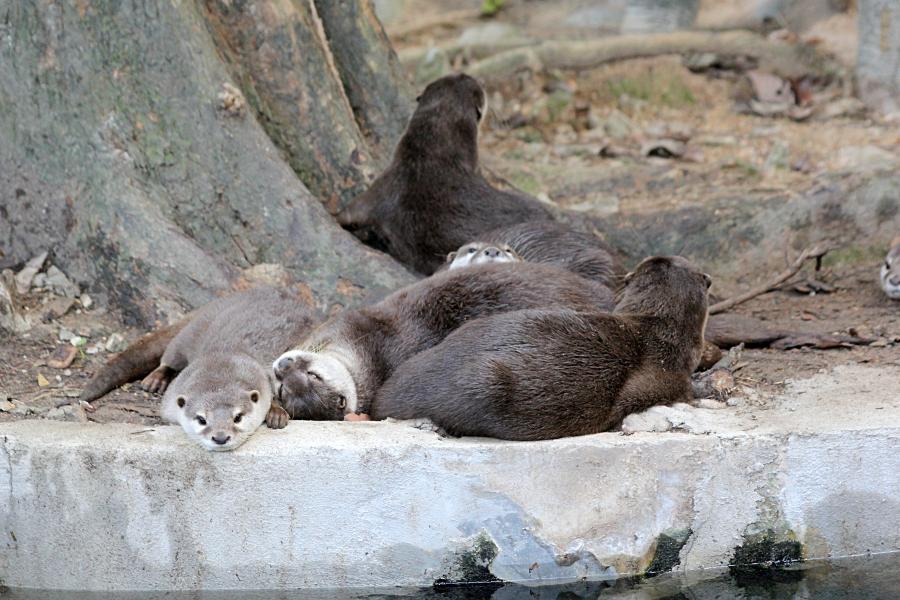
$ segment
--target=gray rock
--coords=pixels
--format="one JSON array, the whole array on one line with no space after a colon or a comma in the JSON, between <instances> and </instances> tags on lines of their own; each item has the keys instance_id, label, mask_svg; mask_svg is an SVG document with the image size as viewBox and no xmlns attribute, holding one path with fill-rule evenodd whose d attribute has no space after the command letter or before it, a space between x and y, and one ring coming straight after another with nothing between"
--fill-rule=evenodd
<instances>
[{"instance_id":1,"label":"gray rock","mask_svg":"<svg viewBox=\"0 0 900 600\"><path fill-rule=\"evenodd\" d=\"M55 266L50 266L47 270L47 286L56 294L70 298L77 298L80 294L80 290L77 284L73 283L62 271Z\"/></svg>"},{"instance_id":2,"label":"gray rock","mask_svg":"<svg viewBox=\"0 0 900 600\"><path fill-rule=\"evenodd\" d=\"M58 337L60 341L69 341L76 337L74 333L69 330L65 328L61 328L59 332Z\"/></svg>"},{"instance_id":3,"label":"gray rock","mask_svg":"<svg viewBox=\"0 0 900 600\"><path fill-rule=\"evenodd\" d=\"M32 289L41 289L46 287L47 283L47 279L46 274L42 272L37 274L34 278L31 285Z\"/></svg>"},{"instance_id":4,"label":"gray rock","mask_svg":"<svg viewBox=\"0 0 900 600\"><path fill-rule=\"evenodd\" d=\"M82 294L79 299L81 304L84 309L89 310L93 305L93 299L87 294Z\"/></svg>"},{"instance_id":5,"label":"gray rock","mask_svg":"<svg viewBox=\"0 0 900 600\"><path fill-rule=\"evenodd\" d=\"M105 345L106 352L114 353L121 352L127 347L127 343L122 335L118 333L113 333L108 338Z\"/></svg>"},{"instance_id":6,"label":"gray rock","mask_svg":"<svg viewBox=\"0 0 900 600\"><path fill-rule=\"evenodd\" d=\"M23 294L27 293L31 287L35 277L42 269L49 253L45 251L29 260L20 272L16 276L16 284L18 293Z\"/></svg>"}]
</instances>

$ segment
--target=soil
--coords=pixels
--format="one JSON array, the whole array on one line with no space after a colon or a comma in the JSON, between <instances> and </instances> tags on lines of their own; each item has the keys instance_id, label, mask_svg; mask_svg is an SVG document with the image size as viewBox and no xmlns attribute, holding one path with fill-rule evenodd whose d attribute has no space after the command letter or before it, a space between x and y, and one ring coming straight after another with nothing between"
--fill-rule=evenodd
<instances>
[{"instance_id":1,"label":"soil","mask_svg":"<svg viewBox=\"0 0 900 600\"><path fill-rule=\"evenodd\" d=\"M783 192L789 197L814 188L822 179L849 176L839 150L849 146L873 146L900 156L900 130L871 116L812 117L802 122L737 113L733 99L742 82L741 74L696 74L684 67L679 56L623 61L586 72L515 76L489 86L490 112L483 129L482 148L486 165L519 187L547 201L572 210L620 212L648 211L708 202L727 195L751 198L760 193ZM99 307L91 310L75 309L60 318L40 323L25 335L0 334L0 423L25 417L157 425L158 398L129 385L95 402L95 412L87 412L74 401L85 382L110 356L103 346L110 335L118 332L130 343L144 332L124 327L115 316L116 307ZM787 329L825 333L848 333L876 340L869 346L825 350L745 349L736 376L742 386L765 392L777 392L788 379L805 377L841 364L900 365L900 302L889 300L878 287L879 257L860 257L815 274L815 278L835 287L832 293L804 294L786 289L761 296L732 311L757 317ZM87 339L70 368L56 370L46 365L58 345L61 326ZM687 150L681 158L645 157L640 152L643 143L656 138L679 136L687 140ZM399 50L452 37L475 20L463 20L456 29L443 25L395 40ZM724 298L771 274L757 273L717 281L712 290ZM840 83L817 88L814 104L818 110L843 96ZM36 314L49 298L45 293L33 293L24 299ZM601 156L601 148L612 148L627 154L614 158ZM84 350L93 345L101 348L93 355Z\"/></svg>"}]
</instances>

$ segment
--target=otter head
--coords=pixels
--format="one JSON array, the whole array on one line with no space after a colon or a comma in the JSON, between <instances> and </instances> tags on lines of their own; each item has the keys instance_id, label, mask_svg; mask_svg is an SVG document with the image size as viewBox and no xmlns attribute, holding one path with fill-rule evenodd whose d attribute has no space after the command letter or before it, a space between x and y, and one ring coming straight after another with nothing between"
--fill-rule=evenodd
<instances>
[{"instance_id":1,"label":"otter head","mask_svg":"<svg viewBox=\"0 0 900 600\"><path fill-rule=\"evenodd\" d=\"M680 368L685 368L692 372L699 363L702 352L703 339L708 313L708 297L711 278L681 256L656 256L644 259L634 270L625 276L614 312L659 317L664 323L658 333L662 341L670 343L672 347L684 352L683 356L671 357Z\"/></svg>"},{"instance_id":2,"label":"otter head","mask_svg":"<svg viewBox=\"0 0 900 600\"><path fill-rule=\"evenodd\" d=\"M487 98L480 84L473 78L462 73L443 77L431 82L417 99L417 107L396 150L395 162L409 168L422 163L432 165L436 163L446 168L453 166L461 166L469 170L478 169L478 151L477 147L478 129L483 119L487 106Z\"/></svg>"},{"instance_id":3,"label":"otter head","mask_svg":"<svg viewBox=\"0 0 900 600\"><path fill-rule=\"evenodd\" d=\"M268 374L262 366L249 358L228 362L220 359L211 361L205 366L195 362L186 369L165 393L163 404L163 417L172 422L178 423L190 437L210 451L225 451L232 450L243 444L264 421L272 401L272 388Z\"/></svg>"},{"instance_id":4,"label":"otter head","mask_svg":"<svg viewBox=\"0 0 900 600\"><path fill-rule=\"evenodd\" d=\"M459 250L449 253L446 261L448 270L473 265L493 263L521 262L521 258L513 250L509 245L497 245L480 242L474 242L462 246Z\"/></svg>"},{"instance_id":5,"label":"otter head","mask_svg":"<svg viewBox=\"0 0 900 600\"><path fill-rule=\"evenodd\" d=\"M890 299L900 300L900 235L892 241L891 247L880 270L880 279L882 288Z\"/></svg>"},{"instance_id":6,"label":"otter head","mask_svg":"<svg viewBox=\"0 0 900 600\"><path fill-rule=\"evenodd\" d=\"M356 411L358 403L355 384L352 375L342 361L332 355L299 350L293 350L283 354L274 361L273 366L274 376L280 384L278 393L281 403L292 419L311 420L343 420L345 415Z\"/></svg>"}]
</instances>

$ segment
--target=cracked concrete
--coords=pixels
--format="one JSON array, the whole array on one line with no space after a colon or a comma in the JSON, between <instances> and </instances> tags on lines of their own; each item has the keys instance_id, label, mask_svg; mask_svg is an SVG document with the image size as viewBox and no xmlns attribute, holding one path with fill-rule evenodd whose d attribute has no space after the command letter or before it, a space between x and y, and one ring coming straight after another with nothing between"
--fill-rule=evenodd
<instances>
[{"instance_id":1,"label":"cracked concrete","mask_svg":"<svg viewBox=\"0 0 900 600\"><path fill-rule=\"evenodd\" d=\"M234 453L208 453L187 440L178 428L23 421L0 425L0 571L7 586L86 590L243 589L426 586L460 572L534 584L608 578L643 572L653 563L658 543L673 532L691 531L676 557L667 560L679 573L728 566L736 556L766 556L766 548L755 543L798 543L804 559L900 551L900 453L895 452L900 435L900 369L845 366L789 385L762 410L750 400L724 409L675 407L681 430L661 432L611 433L543 442L514 443L482 439L448 439L399 424L293 422L283 431L262 430Z\"/></svg>"}]
</instances>

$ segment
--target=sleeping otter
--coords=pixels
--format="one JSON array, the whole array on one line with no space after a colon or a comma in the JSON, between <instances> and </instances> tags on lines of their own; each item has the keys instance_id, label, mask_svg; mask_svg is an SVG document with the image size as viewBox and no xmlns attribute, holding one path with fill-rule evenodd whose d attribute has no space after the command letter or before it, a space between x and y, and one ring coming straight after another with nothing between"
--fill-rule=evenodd
<instances>
[{"instance_id":1,"label":"sleeping otter","mask_svg":"<svg viewBox=\"0 0 900 600\"><path fill-rule=\"evenodd\" d=\"M429 84L417 101L417 107L395 151L392 163L375 181L368 190L356 198L337 215L338 222L365 242L390 254L406 266L422 274L431 274L441 266L447 253L478 237L482 233L499 227L528 221L549 220L551 215L538 200L522 193L498 190L490 185L478 171L478 130L486 105L486 95L476 80L464 74L445 76Z\"/></svg>"},{"instance_id":2,"label":"sleeping otter","mask_svg":"<svg viewBox=\"0 0 900 600\"><path fill-rule=\"evenodd\" d=\"M400 290L375 305L344 311L317 329L295 349L276 359L273 366L276 379L280 381L280 407L274 402L269 425L276 426L288 418L322 420L343 418L347 413L364 411L377 390L399 365L416 354L435 345L464 323L483 316L527 308L567 308L583 311L613 309L613 293L606 287L555 267L528 263L480 265L442 272Z\"/></svg>"},{"instance_id":3,"label":"sleeping otter","mask_svg":"<svg viewBox=\"0 0 900 600\"><path fill-rule=\"evenodd\" d=\"M654 406L693 399L690 376L700 361L710 278L681 257L654 257L645 260L627 277L620 298L612 314L566 310L522 310L484 317L468 322L431 349L421 352L397 368L375 395L370 414L373 419L412 419L427 418L452 435L486 436L510 440L538 440L602 432L618 426L626 415Z\"/></svg>"}]
</instances>

